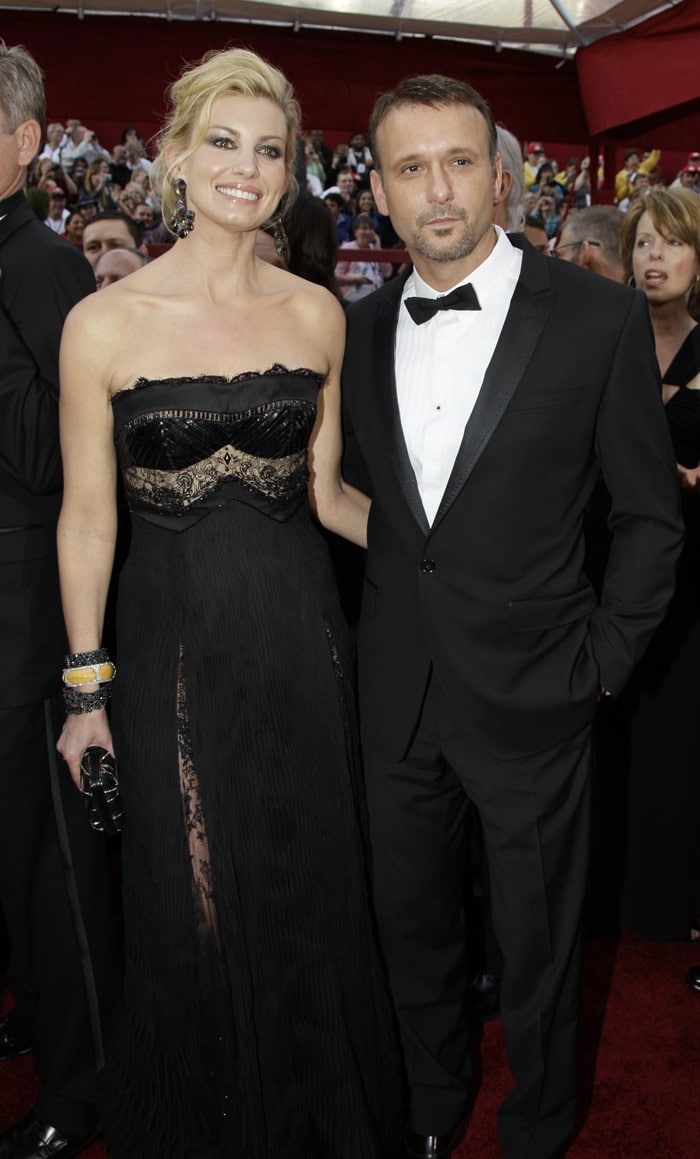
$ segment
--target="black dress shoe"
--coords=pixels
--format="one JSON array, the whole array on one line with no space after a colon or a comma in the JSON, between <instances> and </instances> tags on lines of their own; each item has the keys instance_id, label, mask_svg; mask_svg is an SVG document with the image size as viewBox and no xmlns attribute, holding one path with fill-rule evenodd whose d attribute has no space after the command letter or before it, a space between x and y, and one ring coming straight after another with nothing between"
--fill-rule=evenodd
<instances>
[{"instance_id":1,"label":"black dress shoe","mask_svg":"<svg viewBox=\"0 0 700 1159\"><path fill-rule=\"evenodd\" d=\"M30 1032L20 1027L17 1020L13 1019L12 1012L0 1019L0 1060L9 1060L30 1052L33 1046L32 1037Z\"/></svg>"},{"instance_id":2,"label":"black dress shoe","mask_svg":"<svg viewBox=\"0 0 700 1159\"><path fill-rule=\"evenodd\" d=\"M690 967L687 975L687 979L689 987L694 990L700 992L700 966Z\"/></svg>"},{"instance_id":3,"label":"black dress shoe","mask_svg":"<svg viewBox=\"0 0 700 1159\"><path fill-rule=\"evenodd\" d=\"M466 1006L466 1017L471 1025L490 1021L500 1015L500 980L490 973L478 973L469 983Z\"/></svg>"},{"instance_id":4,"label":"black dress shoe","mask_svg":"<svg viewBox=\"0 0 700 1159\"><path fill-rule=\"evenodd\" d=\"M0 1159L52 1159L55 1155L63 1159L72 1159L77 1156L97 1138L97 1131L88 1135L67 1137L63 1135L52 1126L38 1121L30 1114L0 1135Z\"/></svg>"},{"instance_id":5,"label":"black dress shoe","mask_svg":"<svg viewBox=\"0 0 700 1159\"><path fill-rule=\"evenodd\" d=\"M451 1135L420 1135L408 1127L406 1131L404 1146L404 1159L448 1159L452 1151L461 1141L464 1131L464 1123L460 1125Z\"/></svg>"}]
</instances>

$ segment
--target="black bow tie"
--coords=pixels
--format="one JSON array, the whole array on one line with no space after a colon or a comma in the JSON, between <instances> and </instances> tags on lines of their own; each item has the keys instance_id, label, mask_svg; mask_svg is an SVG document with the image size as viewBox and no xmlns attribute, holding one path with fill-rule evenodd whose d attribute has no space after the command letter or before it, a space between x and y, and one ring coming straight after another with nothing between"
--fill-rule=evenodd
<instances>
[{"instance_id":1,"label":"black bow tie","mask_svg":"<svg viewBox=\"0 0 700 1159\"><path fill-rule=\"evenodd\" d=\"M405 305L415 324L420 325L432 318L440 310L477 310L481 308L473 285L469 283L457 288L447 295L435 298L413 297L405 299Z\"/></svg>"}]
</instances>

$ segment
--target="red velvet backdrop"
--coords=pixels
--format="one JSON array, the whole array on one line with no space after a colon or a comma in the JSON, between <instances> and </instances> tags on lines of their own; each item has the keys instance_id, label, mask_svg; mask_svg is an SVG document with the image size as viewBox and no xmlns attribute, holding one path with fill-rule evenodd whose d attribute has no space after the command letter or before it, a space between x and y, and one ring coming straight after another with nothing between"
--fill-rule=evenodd
<instances>
[{"instance_id":1,"label":"red velvet backdrop","mask_svg":"<svg viewBox=\"0 0 700 1159\"><path fill-rule=\"evenodd\" d=\"M551 57L450 42L424 39L395 40L385 36L271 28L261 26L204 22L192 23L141 18L88 16L83 20L61 13L30 13L6 10L0 15L0 34L8 44L24 43L45 70L49 120L77 116L93 129L107 148L116 143L123 125L134 123L146 139L157 131L162 118L164 89L180 73L183 62L197 60L207 49L233 45L249 47L267 57L288 75L300 97L306 128L323 127L331 145L365 126L376 96L404 76L424 72L444 72L468 81L489 99L497 119L523 140L535 137L558 147L558 160L588 140L574 64L568 60L560 69Z\"/></svg>"}]
</instances>

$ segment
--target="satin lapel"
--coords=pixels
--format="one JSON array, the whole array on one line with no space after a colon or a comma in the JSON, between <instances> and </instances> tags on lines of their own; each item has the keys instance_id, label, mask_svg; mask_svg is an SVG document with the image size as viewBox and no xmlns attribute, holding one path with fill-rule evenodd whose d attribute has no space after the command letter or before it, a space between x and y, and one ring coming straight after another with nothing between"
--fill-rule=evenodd
<instances>
[{"instance_id":1,"label":"satin lapel","mask_svg":"<svg viewBox=\"0 0 700 1159\"><path fill-rule=\"evenodd\" d=\"M540 337L554 302L555 294L546 278L546 290L541 287L542 280L521 277L515 290L507 317L472 413L467 423L461 445L433 525L443 518L461 491L493 434L520 381ZM532 252L524 254L523 274L532 260ZM538 292L533 293L532 282L540 281Z\"/></svg>"},{"instance_id":2,"label":"satin lapel","mask_svg":"<svg viewBox=\"0 0 700 1159\"><path fill-rule=\"evenodd\" d=\"M395 292L378 302L373 339L373 362L378 406L384 434L390 457L404 497L414 517L425 534L429 533L429 527L408 453L401 424L397 397L395 373L395 340L398 312L400 308L403 283L402 279Z\"/></svg>"}]
</instances>

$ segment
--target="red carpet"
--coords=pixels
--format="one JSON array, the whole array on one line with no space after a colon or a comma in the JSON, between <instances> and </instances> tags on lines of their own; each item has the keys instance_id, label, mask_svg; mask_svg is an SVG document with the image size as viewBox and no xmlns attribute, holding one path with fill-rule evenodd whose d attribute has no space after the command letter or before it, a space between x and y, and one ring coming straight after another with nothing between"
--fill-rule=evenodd
<instances>
[{"instance_id":1,"label":"red carpet","mask_svg":"<svg viewBox=\"0 0 700 1159\"><path fill-rule=\"evenodd\" d=\"M566 1155L571 1159L696 1159L700 1154L700 994L689 991L684 978L690 965L700 964L700 945L683 944L659 945L625 932L621 937L599 936L586 943L581 1035L581 1129ZM486 1024L481 1050L484 1077L464 1143L453 1159L500 1159L495 1112L510 1086L501 1021Z\"/></svg>"},{"instance_id":2,"label":"red carpet","mask_svg":"<svg viewBox=\"0 0 700 1159\"><path fill-rule=\"evenodd\" d=\"M657 945L628 933L620 937L598 936L586 944L581 1053L582 1085L581 1130L568 1152L569 1159L696 1159L700 1154L700 994L689 991L684 978L689 967L700 963L700 944ZM464 1145L456 1152L453 1159L500 1159L496 1130L496 1108L510 1086L500 1020L485 1026L481 1048L484 1075ZM23 1115L31 1105L37 1088L30 1055L15 1061L0 1063L0 1131ZM106 1150L96 1144L84 1153L86 1159L106 1159Z\"/></svg>"}]
</instances>

